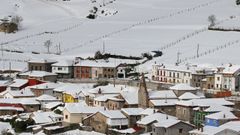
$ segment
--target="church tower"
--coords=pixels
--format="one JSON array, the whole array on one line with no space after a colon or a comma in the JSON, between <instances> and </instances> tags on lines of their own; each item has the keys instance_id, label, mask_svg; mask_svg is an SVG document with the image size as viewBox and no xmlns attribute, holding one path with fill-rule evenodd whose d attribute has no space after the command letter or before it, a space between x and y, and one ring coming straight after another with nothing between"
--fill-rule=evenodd
<instances>
[{"instance_id":1,"label":"church tower","mask_svg":"<svg viewBox=\"0 0 240 135\"><path fill-rule=\"evenodd\" d=\"M140 81L140 85L138 93L138 107L144 108L144 109L149 107L149 97L146 84L144 74L142 74L142 77Z\"/></svg>"}]
</instances>

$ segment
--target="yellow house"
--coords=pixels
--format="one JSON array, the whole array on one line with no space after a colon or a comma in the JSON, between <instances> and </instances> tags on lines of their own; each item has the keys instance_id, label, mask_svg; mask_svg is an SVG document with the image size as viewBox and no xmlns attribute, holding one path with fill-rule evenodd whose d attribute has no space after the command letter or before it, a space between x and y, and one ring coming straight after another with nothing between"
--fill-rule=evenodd
<instances>
[{"instance_id":1,"label":"yellow house","mask_svg":"<svg viewBox=\"0 0 240 135\"><path fill-rule=\"evenodd\" d=\"M63 102L66 103L75 103L79 101L77 95L74 94L73 96L73 94L64 92L63 95Z\"/></svg>"}]
</instances>

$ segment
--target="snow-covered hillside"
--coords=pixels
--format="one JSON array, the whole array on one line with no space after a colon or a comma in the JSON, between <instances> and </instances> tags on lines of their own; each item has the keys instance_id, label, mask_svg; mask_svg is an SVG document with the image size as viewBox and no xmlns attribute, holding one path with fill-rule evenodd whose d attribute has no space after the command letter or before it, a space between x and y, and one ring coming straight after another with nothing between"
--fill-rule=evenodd
<instances>
[{"instance_id":1,"label":"snow-covered hillside","mask_svg":"<svg viewBox=\"0 0 240 135\"><path fill-rule=\"evenodd\" d=\"M14 34L8 34L0 33L0 42L3 50L5 49L24 52L23 53L9 52L4 51L0 55L0 69L4 68L8 68L9 61L11 61L13 68L20 68L24 69L26 66L25 61L32 58L59 57L53 54L46 54L47 50L44 46L44 42L49 39L54 43L50 49L51 53L56 53L56 45L60 44L62 54L61 58L67 58L77 56L88 56L94 54L97 50L101 50L103 42L105 42L106 51L117 54L132 55L138 55L144 52L149 52L155 50L162 50L164 55L145 64L140 68L147 69L151 68L150 64L155 62L174 64L177 59L177 53L179 52L179 58L186 63L198 63L202 64L209 63L213 64L230 63L240 64L239 58L240 42L238 42L240 33L236 32L221 32L206 30L209 24L208 17L213 14L215 15L219 24L231 24L235 27L239 27L240 7L235 5L235 0L96 0L97 2L93 3L89 0L72 0L68 1L42 0L2 0L0 6L0 17L16 14L24 17L20 31ZM104 11L104 14L99 13L97 19L91 20L85 18L93 7L97 7L99 11ZM197 48L198 43L200 56L196 58ZM32 54L32 52L36 52L41 54ZM232 16L236 16L236 18L229 18ZM232 43L225 46L223 45Z\"/></svg>"}]
</instances>

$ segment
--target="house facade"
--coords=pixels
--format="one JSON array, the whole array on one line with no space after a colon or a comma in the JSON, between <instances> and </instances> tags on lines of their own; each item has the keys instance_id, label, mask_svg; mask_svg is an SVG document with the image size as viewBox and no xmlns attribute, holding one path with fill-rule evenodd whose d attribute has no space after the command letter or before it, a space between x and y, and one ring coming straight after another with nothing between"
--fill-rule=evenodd
<instances>
[{"instance_id":1,"label":"house facade","mask_svg":"<svg viewBox=\"0 0 240 135\"><path fill-rule=\"evenodd\" d=\"M163 83L172 84L183 83L190 84L191 82L192 77L192 73L189 67L181 66L168 66L161 64L163 65L153 65L152 70L152 80L157 81Z\"/></svg>"},{"instance_id":2,"label":"house facade","mask_svg":"<svg viewBox=\"0 0 240 135\"><path fill-rule=\"evenodd\" d=\"M126 116L122 114L120 110L112 110L108 111L104 110L106 111L100 111L94 114L83 120L83 124L86 126L89 126L93 128L93 130L102 133L107 134L109 133L109 129L126 129L128 126L128 120Z\"/></svg>"},{"instance_id":3,"label":"house facade","mask_svg":"<svg viewBox=\"0 0 240 135\"><path fill-rule=\"evenodd\" d=\"M240 66L236 65L229 64L229 65L222 67L218 67L217 73L215 74L214 79L215 83L214 85L216 90L227 90L233 92L233 93L236 92L240 91Z\"/></svg>"},{"instance_id":4,"label":"house facade","mask_svg":"<svg viewBox=\"0 0 240 135\"><path fill-rule=\"evenodd\" d=\"M107 78L112 78L116 77L116 68L117 66L112 63L110 63L99 61L80 61L80 62L74 65L74 78L83 79L90 79Z\"/></svg>"},{"instance_id":5,"label":"house facade","mask_svg":"<svg viewBox=\"0 0 240 135\"><path fill-rule=\"evenodd\" d=\"M35 79L40 81L44 81L55 82L57 81L57 74L52 73L44 71L30 71L16 75L21 79Z\"/></svg>"},{"instance_id":6,"label":"house facade","mask_svg":"<svg viewBox=\"0 0 240 135\"><path fill-rule=\"evenodd\" d=\"M73 75L74 70L73 72L73 65L74 65L73 61L69 61L65 60L66 61L58 61L58 62L51 65L52 69L52 72L58 75L58 78L71 78L75 77Z\"/></svg>"},{"instance_id":7,"label":"house facade","mask_svg":"<svg viewBox=\"0 0 240 135\"><path fill-rule=\"evenodd\" d=\"M194 126L188 123L183 122L179 120L171 120L167 121L163 121L158 123L153 124L152 130L153 128L152 134L155 135L188 135L190 131L194 129Z\"/></svg>"},{"instance_id":8,"label":"house facade","mask_svg":"<svg viewBox=\"0 0 240 135\"><path fill-rule=\"evenodd\" d=\"M28 61L28 70L31 71L41 71L52 72L52 68L51 65L57 62L53 60L43 59L35 59L37 60L32 60Z\"/></svg>"}]
</instances>

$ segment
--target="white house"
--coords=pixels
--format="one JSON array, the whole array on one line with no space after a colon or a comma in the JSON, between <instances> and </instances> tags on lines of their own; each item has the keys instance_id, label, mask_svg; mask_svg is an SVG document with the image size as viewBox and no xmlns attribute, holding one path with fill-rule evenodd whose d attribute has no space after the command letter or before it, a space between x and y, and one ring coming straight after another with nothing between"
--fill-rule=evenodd
<instances>
[{"instance_id":1,"label":"white house","mask_svg":"<svg viewBox=\"0 0 240 135\"><path fill-rule=\"evenodd\" d=\"M152 79L153 81L157 81L163 83L171 84L184 83L189 84L191 83L192 75L192 71L190 67L191 66L183 66L167 65L161 64L163 65L158 65L154 64L152 68Z\"/></svg>"},{"instance_id":2,"label":"white house","mask_svg":"<svg viewBox=\"0 0 240 135\"><path fill-rule=\"evenodd\" d=\"M215 90L228 90L234 92L236 92L240 90L239 85L240 87L240 65L235 65L229 64L229 65L221 67L218 67L218 70L214 77L215 81L214 87L215 85Z\"/></svg>"},{"instance_id":3,"label":"white house","mask_svg":"<svg viewBox=\"0 0 240 135\"><path fill-rule=\"evenodd\" d=\"M58 74L58 78L73 78L73 69L74 61L70 60L60 60L62 61L58 61L58 62L51 65L52 67L52 73Z\"/></svg>"}]
</instances>

